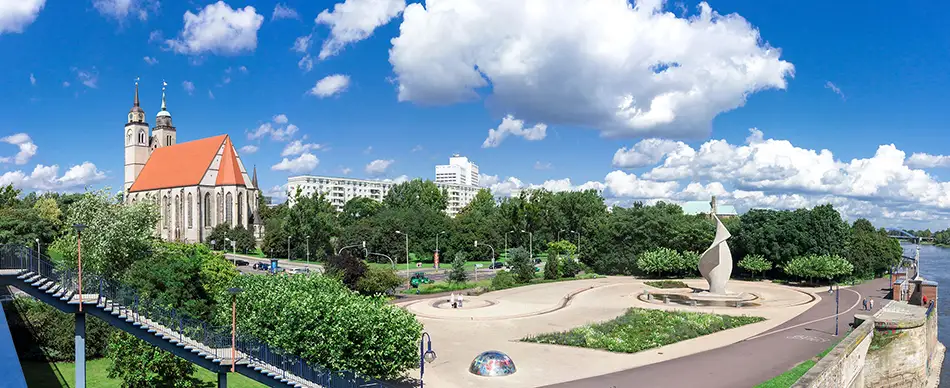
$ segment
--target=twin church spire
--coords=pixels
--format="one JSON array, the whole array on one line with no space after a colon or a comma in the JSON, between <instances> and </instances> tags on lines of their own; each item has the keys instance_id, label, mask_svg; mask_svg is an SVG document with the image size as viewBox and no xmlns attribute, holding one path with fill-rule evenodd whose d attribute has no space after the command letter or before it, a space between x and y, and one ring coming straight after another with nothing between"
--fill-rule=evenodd
<instances>
[{"instance_id":1,"label":"twin church spire","mask_svg":"<svg viewBox=\"0 0 950 388\"><path fill-rule=\"evenodd\" d=\"M130 123L135 122L144 123L144 110L140 107L139 90L139 80L138 76L135 80L135 87L133 107L130 111L129 121ZM167 82L163 81L162 94L161 109L156 117L158 118L167 117L165 120L159 119L159 125L171 126L171 114L167 111L166 94ZM136 115L132 113L141 113L141 115Z\"/></svg>"}]
</instances>

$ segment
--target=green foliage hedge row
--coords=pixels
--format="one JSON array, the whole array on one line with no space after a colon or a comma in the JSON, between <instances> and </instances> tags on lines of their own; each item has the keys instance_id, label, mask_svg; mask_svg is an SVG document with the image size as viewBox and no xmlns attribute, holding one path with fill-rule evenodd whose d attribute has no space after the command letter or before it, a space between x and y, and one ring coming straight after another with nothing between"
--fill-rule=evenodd
<instances>
[{"instance_id":1,"label":"green foliage hedge row","mask_svg":"<svg viewBox=\"0 0 950 388\"><path fill-rule=\"evenodd\" d=\"M21 359L41 361L71 361L75 360L74 333L74 315L64 313L49 305L28 297L20 297L11 302L3 304L3 308L7 315L11 333L17 353ZM96 358L105 356L108 343L107 339L113 330L108 324L92 316L87 316L86 325L86 354L88 358Z\"/></svg>"}]
</instances>

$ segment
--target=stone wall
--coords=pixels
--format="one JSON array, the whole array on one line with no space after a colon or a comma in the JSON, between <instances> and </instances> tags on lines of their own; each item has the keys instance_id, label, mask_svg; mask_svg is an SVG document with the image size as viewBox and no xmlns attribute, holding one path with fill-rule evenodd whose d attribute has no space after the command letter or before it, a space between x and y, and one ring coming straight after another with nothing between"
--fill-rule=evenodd
<instances>
[{"instance_id":1,"label":"stone wall","mask_svg":"<svg viewBox=\"0 0 950 388\"><path fill-rule=\"evenodd\" d=\"M937 340L938 315L934 303L926 307L900 302L890 301L873 317L859 315L855 317L858 326L800 379L792 387L805 388L843 387L854 388L912 388L929 386L940 373L943 347Z\"/></svg>"},{"instance_id":2,"label":"stone wall","mask_svg":"<svg viewBox=\"0 0 950 388\"><path fill-rule=\"evenodd\" d=\"M874 324L872 320L863 322L846 337L830 352L792 386L796 388L808 388L831 387L862 388L866 386L864 380L865 359L874 336Z\"/></svg>"}]
</instances>

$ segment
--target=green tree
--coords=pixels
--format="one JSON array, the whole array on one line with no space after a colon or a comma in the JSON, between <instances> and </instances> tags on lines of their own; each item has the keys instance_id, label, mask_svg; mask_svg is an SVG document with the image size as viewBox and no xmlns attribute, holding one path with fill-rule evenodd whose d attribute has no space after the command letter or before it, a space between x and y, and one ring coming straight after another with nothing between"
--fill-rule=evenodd
<instances>
[{"instance_id":1,"label":"green tree","mask_svg":"<svg viewBox=\"0 0 950 388\"><path fill-rule=\"evenodd\" d=\"M83 264L86 271L98 273L111 278L117 278L122 274L135 262L145 259L151 255L153 245L156 240L155 228L160 216L157 209L149 200L128 205L120 204L105 191L85 193L81 199L69 207L66 219L68 226L79 223L87 225L82 235ZM71 228L67 228L68 233L57 239L52 248L61 253L66 266L75 266L77 254L77 233Z\"/></svg>"},{"instance_id":2,"label":"green tree","mask_svg":"<svg viewBox=\"0 0 950 388\"><path fill-rule=\"evenodd\" d=\"M30 298L20 297L9 303L4 303L3 308L8 318L10 331L19 359L47 362L52 361L75 361L74 320L72 315L63 312L43 302ZM96 358L105 356L112 327L94 316L88 316L86 323L86 357Z\"/></svg>"},{"instance_id":3,"label":"green tree","mask_svg":"<svg viewBox=\"0 0 950 388\"><path fill-rule=\"evenodd\" d=\"M653 274L659 277L665 274L669 274L676 273L680 268L682 260L681 255L674 250L667 248L658 248L641 253L638 257L636 262L639 270L648 274Z\"/></svg>"},{"instance_id":4,"label":"green tree","mask_svg":"<svg viewBox=\"0 0 950 388\"><path fill-rule=\"evenodd\" d=\"M452 263L452 269L449 274L449 279L450 281L459 283L467 281L467 274L465 270L465 266L466 262L463 252L457 252L454 259Z\"/></svg>"},{"instance_id":5,"label":"green tree","mask_svg":"<svg viewBox=\"0 0 950 388\"><path fill-rule=\"evenodd\" d=\"M121 387L126 388L132 388L199 387L204 384L191 377L195 370L194 364L149 344L127 333L116 330L109 341L109 354L113 361L108 370L108 376L122 380Z\"/></svg>"},{"instance_id":6,"label":"green tree","mask_svg":"<svg viewBox=\"0 0 950 388\"><path fill-rule=\"evenodd\" d=\"M692 251L685 251L680 253L680 261L677 270L677 274L684 276L694 275L699 273L699 262L701 258L699 253Z\"/></svg>"},{"instance_id":7,"label":"green tree","mask_svg":"<svg viewBox=\"0 0 950 388\"><path fill-rule=\"evenodd\" d=\"M808 280L810 282L817 278L824 279L829 281L833 278L851 274L853 270L853 265L845 259L835 255L809 255L794 258L785 265L784 271L789 275Z\"/></svg>"},{"instance_id":8,"label":"green tree","mask_svg":"<svg viewBox=\"0 0 950 388\"><path fill-rule=\"evenodd\" d=\"M287 235L291 240L292 257L300 259L307 257L309 243L309 255L317 260L332 255L337 251L333 245L334 237L339 235L339 228L336 208L321 194L315 194L309 196L297 195L294 205L288 209L285 221L282 225ZM286 238L282 243L287 244Z\"/></svg>"},{"instance_id":9,"label":"green tree","mask_svg":"<svg viewBox=\"0 0 950 388\"><path fill-rule=\"evenodd\" d=\"M4 186L0 186L0 209L16 206L19 202L19 197L22 192L21 190L14 188L12 184L9 184Z\"/></svg>"},{"instance_id":10,"label":"green tree","mask_svg":"<svg viewBox=\"0 0 950 388\"><path fill-rule=\"evenodd\" d=\"M875 230L872 224L866 219L857 219L850 229L850 241L846 258L854 267L854 275L863 278L872 278L887 272L886 271L900 262L903 251L898 240L887 236L886 231Z\"/></svg>"},{"instance_id":11,"label":"green tree","mask_svg":"<svg viewBox=\"0 0 950 388\"><path fill-rule=\"evenodd\" d=\"M356 257L345 252L341 255L330 256L326 263L326 271L332 276L339 278L348 287L353 290L359 290L358 282L366 275L368 267L365 262Z\"/></svg>"},{"instance_id":12,"label":"green tree","mask_svg":"<svg viewBox=\"0 0 950 388\"><path fill-rule=\"evenodd\" d=\"M444 211L447 206L447 195L432 182L428 180L415 179L400 184L394 185L386 195L383 202L386 207L393 209L414 209L419 210L424 209L440 211Z\"/></svg>"},{"instance_id":13,"label":"green tree","mask_svg":"<svg viewBox=\"0 0 950 388\"><path fill-rule=\"evenodd\" d=\"M763 273L772 269L772 263L770 262L761 255L751 254L742 258L737 265L742 268L750 272L754 275Z\"/></svg>"},{"instance_id":14,"label":"green tree","mask_svg":"<svg viewBox=\"0 0 950 388\"><path fill-rule=\"evenodd\" d=\"M520 248L511 248L509 258L510 256L509 264L516 280L522 283L528 283L534 279L536 270L527 250Z\"/></svg>"},{"instance_id":15,"label":"green tree","mask_svg":"<svg viewBox=\"0 0 950 388\"><path fill-rule=\"evenodd\" d=\"M548 254L547 260L544 265L544 270L543 275L544 279L557 279L561 277L560 264L560 259L558 254L555 250L549 249ZM567 260L572 261L569 257Z\"/></svg>"},{"instance_id":16,"label":"green tree","mask_svg":"<svg viewBox=\"0 0 950 388\"><path fill-rule=\"evenodd\" d=\"M422 326L411 313L388 303L385 298L362 296L347 289L339 280L324 276L242 276L235 279L235 285L245 290L237 299L238 331L251 335L285 351L300 356L307 361L334 370L350 370L373 376L388 378L399 376L406 370L419 366L418 344ZM231 312L229 308L218 308L219 320L223 322L230 320ZM228 296L222 295L222 302L230 300Z\"/></svg>"},{"instance_id":17,"label":"green tree","mask_svg":"<svg viewBox=\"0 0 950 388\"><path fill-rule=\"evenodd\" d=\"M357 291L364 295L369 295L388 294L404 283L404 279L398 276L394 270L390 268L374 267L368 267L363 277L357 281Z\"/></svg>"},{"instance_id":18,"label":"green tree","mask_svg":"<svg viewBox=\"0 0 950 388\"><path fill-rule=\"evenodd\" d=\"M340 224L346 228L363 219L375 216L382 209L382 203L373 199L365 197L354 197L345 203L342 210L339 214Z\"/></svg>"},{"instance_id":19,"label":"green tree","mask_svg":"<svg viewBox=\"0 0 950 388\"><path fill-rule=\"evenodd\" d=\"M42 197L37 200L33 206L34 209L39 217L48 222L58 231L62 228L62 213L56 200L50 197Z\"/></svg>"}]
</instances>

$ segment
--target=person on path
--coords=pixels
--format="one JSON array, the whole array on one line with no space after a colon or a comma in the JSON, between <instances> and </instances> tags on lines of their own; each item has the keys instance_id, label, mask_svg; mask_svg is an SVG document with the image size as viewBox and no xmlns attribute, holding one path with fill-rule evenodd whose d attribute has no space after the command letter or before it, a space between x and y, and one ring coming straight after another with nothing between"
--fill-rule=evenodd
<instances>
[{"instance_id":1,"label":"person on path","mask_svg":"<svg viewBox=\"0 0 950 388\"><path fill-rule=\"evenodd\" d=\"M461 308L462 308L463 304L463 294L459 294L458 297L458 307Z\"/></svg>"},{"instance_id":2,"label":"person on path","mask_svg":"<svg viewBox=\"0 0 950 388\"><path fill-rule=\"evenodd\" d=\"M863 306L863 310L867 311L868 309L868 300L867 298L863 298L862 302Z\"/></svg>"},{"instance_id":3,"label":"person on path","mask_svg":"<svg viewBox=\"0 0 950 388\"><path fill-rule=\"evenodd\" d=\"M873 298L869 298L869 304L870 310L873 310L874 306L873 302Z\"/></svg>"}]
</instances>

